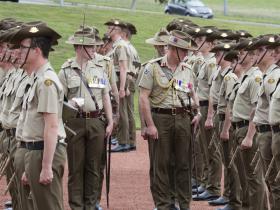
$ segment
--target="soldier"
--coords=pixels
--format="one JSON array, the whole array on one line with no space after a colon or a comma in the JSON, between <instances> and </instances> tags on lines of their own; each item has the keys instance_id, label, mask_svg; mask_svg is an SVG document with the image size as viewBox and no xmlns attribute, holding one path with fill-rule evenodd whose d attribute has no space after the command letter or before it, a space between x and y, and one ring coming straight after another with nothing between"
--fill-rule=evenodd
<instances>
[{"instance_id":1,"label":"soldier","mask_svg":"<svg viewBox=\"0 0 280 210\"><path fill-rule=\"evenodd\" d=\"M220 89L223 81L225 77L231 70L231 63L225 60L224 59L225 53L230 50L231 50L234 45L233 43L221 42L214 47L210 52L215 53L215 55L217 62L218 69L213 73L212 80L212 84L210 88L209 102L217 111ZM222 196L215 200L207 202L211 205L224 205L228 203L229 191L230 191L229 186L229 175L227 166L225 161L228 151L228 142L218 142L213 144L213 147L217 150L214 152L220 152L224 166L224 191ZM222 115L215 114L214 121L213 119L214 127L215 137L219 139L220 128L223 124L220 124L224 119Z\"/></svg>"},{"instance_id":2,"label":"soldier","mask_svg":"<svg viewBox=\"0 0 280 210\"><path fill-rule=\"evenodd\" d=\"M66 149L63 141L65 134L61 117L62 112L63 92L62 86L57 76L51 66L48 60L48 56L52 45L55 44L60 37L55 31L44 24L36 23L25 26L15 33L10 41L12 43L20 46L20 58L23 63L23 68L28 75L32 75L33 81L26 90L23 102L21 115L18 122L16 136L20 139L19 146L27 150L24 156L24 163L25 171L22 175L22 182L30 187L32 194L33 201L38 210L51 209L63 209L63 203L62 180L66 158ZM16 155L16 158L23 158Z\"/></svg>"},{"instance_id":3,"label":"soldier","mask_svg":"<svg viewBox=\"0 0 280 210\"><path fill-rule=\"evenodd\" d=\"M112 111L109 93L109 83L107 74L110 63L110 59L104 57L100 55L95 54L95 48L98 44L95 39L95 33L89 26L78 30L70 37L66 43L73 45L77 56L68 60L63 64L59 73L59 78L63 87L65 96L69 102L79 110L78 115L65 122L76 134L75 136L72 132L67 132L67 141L68 145L67 150L68 157L69 177L68 183L69 201L70 206L73 210L92 209L96 207L100 180L100 171L104 146L104 139L110 136L113 128ZM103 108L106 115L107 125L102 116Z\"/></svg>"},{"instance_id":4,"label":"soldier","mask_svg":"<svg viewBox=\"0 0 280 210\"><path fill-rule=\"evenodd\" d=\"M229 96L233 90L234 86L237 81L241 76L239 71L240 70L236 68L238 60L238 51L232 50L225 54L224 59L226 61L231 62L231 71L224 77L219 93L218 106L217 110L219 117L220 121L218 137L222 142L224 146L224 150L223 154L224 158L224 166L228 172L229 201L227 205L222 208L218 208L217 210L228 210L237 209L235 210L241 209L240 191L241 191L240 183L237 169L235 165L229 167L229 163L231 156L231 150L233 147L233 130L232 128L227 132L223 131L229 128L231 124L230 117L230 111L228 107Z\"/></svg>"},{"instance_id":5,"label":"soldier","mask_svg":"<svg viewBox=\"0 0 280 210\"><path fill-rule=\"evenodd\" d=\"M279 141L280 139L279 137L280 133L280 119L279 115L280 111L279 108L280 98L280 94L279 75L277 75L278 77L278 81L276 80L276 87L271 99L269 110L269 124L271 125L272 133L272 144L271 146L272 154L275 160L274 163L276 167L277 175L277 177L275 177L275 181L278 185L277 187L279 190L279 181L280 161ZM280 57L280 39L278 38L275 44L276 49L275 47L276 60L279 61ZM279 196L278 194L274 196L273 197L273 210L275 209L279 209ZM275 78L269 78L271 79L277 79Z\"/></svg>"},{"instance_id":6,"label":"soldier","mask_svg":"<svg viewBox=\"0 0 280 210\"><path fill-rule=\"evenodd\" d=\"M137 33L136 27L132 24L126 22L126 27L122 29L123 33L122 37L127 43L131 60L132 65L130 65L131 68L128 77L128 88L129 92L128 101L128 111L129 131L129 137L130 151L136 150L136 129L134 115L134 104L135 84L136 80L141 67L140 59L137 51L130 41L132 37L132 35L136 35Z\"/></svg>"},{"instance_id":7,"label":"soldier","mask_svg":"<svg viewBox=\"0 0 280 210\"><path fill-rule=\"evenodd\" d=\"M260 89L258 101L253 122L255 123L257 134L256 140L258 144L259 151L259 159L262 160L262 165L265 173L268 169L271 162L271 171L266 175L266 180L271 193L270 197L271 205L271 209L279 209L280 203L280 187L279 182L274 181L277 174L277 169L275 163L271 161L273 156L272 151L272 133L271 128L269 124L269 108L272 94L276 88L276 84L280 77L280 68L275 64L277 61L277 55L274 49L277 47L276 40L277 37L273 35L266 35L261 38L254 44L254 49L255 47L260 55L260 59L258 61L258 65L260 69L263 73L263 81Z\"/></svg>"},{"instance_id":8,"label":"soldier","mask_svg":"<svg viewBox=\"0 0 280 210\"><path fill-rule=\"evenodd\" d=\"M236 129L235 136L235 140L241 150L241 157L242 163L244 167L245 178L248 184L249 202L249 210L265 209L264 202L264 190L263 175L261 170L255 171L254 170L255 167L251 165L251 162L257 149L257 145L255 131L255 127L252 118L256 105L258 97L258 91L259 91L262 78L262 73L258 68L254 66L256 62L257 57L252 47L250 50L250 46L245 49L245 53L239 57L240 61L241 67L244 73L241 80L240 86L237 91L235 99L233 103L232 112L232 126ZM239 173L243 173L241 170ZM242 176L241 179L244 179ZM258 200L258 202L254 201Z\"/></svg>"},{"instance_id":9,"label":"soldier","mask_svg":"<svg viewBox=\"0 0 280 210\"><path fill-rule=\"evenodd\" d=\"M118 144L115 148L112 149L112 152L124 152L130 150L129 139L129 133L128 108L128 99L129 95L128 84L128 73L130 72L131 60L128 47L126 42L121 37L122 33L122 29L127 27L124 23L116 19L112 19L104 24L108 27L107 31L107 35L113 40L113 45L112 52L110 52L110 56L113 61L115 70L118 78L119 102L120 102L119 107L119 112L120 116L119 123L118 132L117 136Z\"/></svg>"},{"instance_id":10,"label":"soldier","mask_svg":"<svg viewBox=\"0 0 280 210\"><path fill-rule=\"evenodd\" d=\"M171 175L174 171L170 171L170 165L174 157L175 164L175 177L177 197L179 204L181 210L185 210L189 209L191 197L191 141L191 133L190 135L191 124L192 122L196 128L199 122L200 114L196 115L191 122L189 114L191 104L185 105L191 100L188 96L192 98L196 108L198 105L198 100L193 88L193 75L190 67L182 62L189 50L194 50L197 46L195 42L185 33L178 31L172 31L170 36L164 39L168 46L168 52L164 57L150 61L147 65L139 84L140 90L140 109L145 121L147 125L146 133L150 140L154 142L152 156L154 161L153 166L154 167L152 176L154 189L152 192L155 204L158 210L169 209L173 209L170 191L171 187Z\"/></svg>"}]
</instances>

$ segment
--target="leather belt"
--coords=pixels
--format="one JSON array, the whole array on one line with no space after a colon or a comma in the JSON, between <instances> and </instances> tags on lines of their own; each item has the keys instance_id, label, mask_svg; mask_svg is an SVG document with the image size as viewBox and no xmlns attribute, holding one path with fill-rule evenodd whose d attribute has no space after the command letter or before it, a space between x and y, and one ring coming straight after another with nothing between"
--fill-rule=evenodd
<instances>
[{"instance_id":1,"label":"leather belt","mask_svg":"<svg viewBox=\"0 0 280 210\"><path fill-rule=\"evenodd\" d=\"M30 142L25 142L21 141L20 144L20 148L24 148L30 150L43 150L44 148L44 141Z\"/></svg>"},{"instance_id":2,"label":"leather belt","mask_svg":"<svg viewBox=\"0 0 280 210\"><path fill-rule=\"evenodd\" d=\"M77 118L89 118L87 119L92 118L99 118L102 114L102 112L100 111L92 111L90 112L82 112L78 113Z\"/></svg>"},{"instance_id":3,"label":"leather belt","mask_svg":"<svg viewBox=\"0 0 280 210\"><path fill-rule=\"evenodd\" d=\"M0 132L4 131L3 130L2 123L0 123Z\"/></svg>"},{"instance_id":4,"label":"leather belt","mask_svg":"<svg viewBox=\"0 0 280 210\"><path fill-rule=\"evenodd\" d=\"M225 114L218 114L219 120L220 121L225 121Z\"/></svg>"},{"instance_id":5,"label":"leather belt","mask_svg":"<svg viewBox=\"0 0 280 210\"><path fill-rule=\"evenodd\" d=\"M4 129L7 136L10 137L15 137L16 132L16 128L11 128L13 129Z\"/></svg>"},{"instance_id":6,"label":"leather belt","mask_svg":"<svg viewBox=\"0 0 280 210\"><path fill-rule=\"evenodd\" d=\"M243 121L233 122L232 121L232 125L234 129L239 128L241 128L249 125L249 121L247 120L241 120Z\"/></svg>"},{"instance_id":7,"label":"leather belt","mask_svg":"<svg viewBox=\"0 0 280 210\"><path fill-rule=\"evenodd\" d=\"M44 141L28 142L20 141L19 146L20 148L24 148L30 150L43 150L44 148ZM62 142L58 140L57 145L57 146L65 144L65 143Z\"/></svg>"},{"instance_id":8,"label":"leather belt","mask_svg":"<svg viewBox=\"0 0 280 210\"><path fill-rule=\"evenodd\" d=\"M207 100L203 101L199 101L199 105L202 106L209 106L209 101Z\"/></svg>"},{"instance_id":9,"label":"leather belt","mask_svg":"<svg viewBox=\"0 0 280 210\"><path fill-rule=\"evenodd\" d=\"M280 124L276 125L271 126L271 131L272 129L273 133L277 133L280 132Z\"/></svg>"},{"instance_id":10,"label":"leather belt","mask_svg":"<svg viewBox=\"0 0 280 210\"><path fill-rule=\"evenodd\" d=\"M264 125L256 125L256 130L258 133L271 132L272 130L271 126L267 124L262 124Z\"/></svg>"},{"instance_id":11,"label":"leather belt","mask_svg":"<svg viewBox=\"0 0 280 210\"><path fill-rule=\"evenodd\" d=\"M174 115L172 116L188 113L190 113L190 110L187 108L181 107L177 107L175 108L152 108L151 111L155 113L162 114L163 114Z\"/></svg>"}]
</instances>

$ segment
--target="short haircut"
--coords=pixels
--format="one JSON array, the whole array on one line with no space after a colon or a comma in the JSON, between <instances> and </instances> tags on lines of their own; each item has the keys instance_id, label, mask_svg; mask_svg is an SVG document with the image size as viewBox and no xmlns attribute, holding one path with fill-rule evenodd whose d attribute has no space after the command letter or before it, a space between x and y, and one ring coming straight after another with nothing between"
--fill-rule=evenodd
<instances>
[{"instance_id":1,"label":"short haircut","mask_svg":"<svg viewBox=\"0 0 280 210\"><path fill-rule=\"evenodd\" d=\"M34 48L38 47L42 52L42 56L45 58L48 58L50 50L51 50L52 43L50 38L48 37L35 37L31 39L31 47Z\"/></svg>"}]
</instances>

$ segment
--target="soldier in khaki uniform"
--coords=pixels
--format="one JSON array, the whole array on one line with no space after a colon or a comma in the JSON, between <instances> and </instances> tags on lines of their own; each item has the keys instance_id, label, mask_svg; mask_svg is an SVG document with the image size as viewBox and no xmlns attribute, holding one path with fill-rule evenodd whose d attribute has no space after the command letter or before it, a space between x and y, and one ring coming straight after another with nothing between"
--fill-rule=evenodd
<instances>
[{"instance_id":1,"label":"soldier in khaki uniform","mask_svg":"<svg viewBox=\"0 0 280 210\"><path fill-rule=\"evenodd\" d=\"M276 37L272 35L266 35L253 45L260 53L260 58L258 61L258 65L263 73L263 81L260 89L258 103L256 109L255 115L253 121L256 126L258 147L260 152L259 159L262 163L263 168L265 173L268 169L270 163L272 163L271 168L270 172L266 175L267 183L271 193L270 195L271 207L273 209L280 209L280 187L279 182L274 181L277 174L277 169L274 161L272 162L272 133L271 128L269 124L269 108L272 95L276 87L277 82L280 77L280 68L275 64L277 60L276 59L275 52L274 48L277 47L276 41Z\"/></svg>"},{"instance_id":2,"label":"soldier in khaki uniform","mask_svg":"<svg viewBox=\"0 0 280 210\"><path fill-rule=\"evenodd\" d=\"M99 191L100 173L105 138L110 136L113 128L112 111L109 93L110 87L107 75L107 69L110 65L110 59L104 57L100 55L95 54L95 48L98 44L95 39L95 33L88 27L77 30L74 35L70 37L66 43L74 45L76 57L68 60L63 64L59 73L59 78L63 86L65 96L71 104L76 107L79 111L77 116L65 122L77 135L67 131L67 141L68 145L67 150L68 155L69 177L68 183L69 199L69 203L72 210L94 209L97 203ZM106 115L108 124L106 128L106 122L102 118L103 108Z\"/></svg>"},{"instance_id":3,"label":"soldier in khaki uniform","mask_svg":"<svg viewBox=\"0 0 280 210\"><path fill-rule=\"evenodd\" d=\"M200 114L195 116L192 122L188 114L191 104L189 104L188 93L196 105L193 106L198 106L198 100L193 88L194 80L192 72L188 65L182 62L184 58L188 53L188 50L194 50L197 46L193 40L185 33L178 31L172 31L170 36L165 39L168 46L168 52L164 57L150 61L147 65L139 84L140 90L140 108L147 126L146 133L150 140L153 141L153 172L152 176L154 189L153 194L154 201L158 210L168 210L173 209L170 189L172 188L171 175L174 171L170 168L173 158L175 162L175 177L177 198L181 210L186 210L190 208L191 192L191 158L192 160L190 127L193 122L196 129L199 121Z\"/></svg>"},{"instance_id":4,"label":"soldier in khaki uniform","mask_svg":"<svg viewBox=\"0 0 280 210\"><path fill-rule=\"evenodd\" d=\"M215 108L218 112L217 106L218 108L219 95L222 83L225 77L231 70L231 63L225 60L224 59L225 53L231 49L234 45L233 43L221 42L214 47L210 52L215 53L215 55L217 62L218 69L213 73L211 85L210 90L209 100L209 104L213 106L214 110ZM209 202L210 205L224 205L228 203L229 191L230 191L229 186L229 176L225 159L228 154L228 142L220 142L216 141L213 146L217 150L214 152L220 152L224 166L224 191L222 196L215 200ZM222 115L215 114L213 121L214 127L214 131L217 139L219 139L220 128L222 125L222 121L224 120Z\"/></svg>"},{"instance_id":5,"label":"soldier in khaki uniform","mask_svg":"<svg viewBox=\"0 0 280 210\"><path fill-rule=\"evenodd\" d=\"M192 29L187 30L197 41L197 43L204 58L202 63L200 63L198 72L196 76L197 80L197 93L200 103L201 110L202 114L202 118L200 122L199 140L201 149L203 153L204 165L204 177L200 186L198 189L200 194L197 199L197 195L192 196L194 200L207 199L217 199L220 195L220 182L218 174L221 167L221 163L220 156L214 152L215 150L211 148L214 151L208 152L208 145L210 141L208 136L212 136L212 131L205 129L204 124L207 116L208 106L209 93L210 89L210 81L212 74L216 69L216 59L213 53L208 52L212 49L213 39L209 38L210 34L213 34L213 29L197 27ZM205 192L204 190L207 188Z\"/></svg>"},{"instance_id":6,"label":"soldier in khaki uniform","mask_svg":"<svg viewBox=\"0 0 280 210\"><path fill-rule=\"evenodd\" d=\"M223 153L224 159L224 164L227 169L228 173L229 201L227 205L222 208L218 208L217 210L226 210L237 209L235 210L241 209L241 205L240 192L241 190L238 172L236 165L229 167L229 163L231 159L231 151L234 147L233 143L234 136L233 138L234 133L232 127L228 132L224 132L231 126L230 113L230 109L228 108L229 98L237 81L240 76L240 71L236 68L238 60L238 51L231 50L224 55L224 60L231 62L231 71L224 77L219 93L219 97L217 110L220 120L219 131L218 136L224 145L225 148Z\"/></svg>"},{"instance_id":7,"label":"soldier in khaki uniform","mask_svg":"<svg viewBox=\"0 0 280 210\"><path fill-rule=\"evenodd\" d=\"M130 74L128 77L128 89L129 93L128 100L128 111L129 131L129 137L130 151L136 150L136 128L134 116L134 99L136 84L136 80L141 67L140 59L137 51L130 41L132 37L132 35L136 35L137 33L136 27L132 24L126 22L126 27L122 29L123 33L122 37L127 43L131 60L130 70Z\"/></svg>"},{"instance_id":8,"label":"soldier in khaki uniform","mask_svg":"<svg viewBox=\"0 0 280 210\"><path fill-rule=\"evenodd\" d=\"M125 23L117 19L113 19L105 23L106 26L108 26L107 35L112 39L113 43L112 49L110 53L109 53L112 60L114 64L114 68L118 77L119 102L120 100L119 108L120 120L119 118L118 132L117 136L118 144L115 148L112 149L112 152L124 152L130 150L129 137L129 129L128 110L129 92L128 87L128 83L130 71L131 61L129 50L127 43L121 37L122 33L122 29L127 27Z\"/></svg>"},{"instance_id":9,"label":"soldier in khaki uniform","mask_svg":"<svg viewBox=\"0 0 280 210\"><path fill-rule=\"evenodd\" d=\"M236 131L235 136L236 142L239 146L241 150L241 158L244 168L246 176L240 179L245 179L248 184L249 202L249 210L265 209L264 202L265 197L264 194L264 188L263 175L262 170L254 171L255 167L251 165L251 162L257 149L257 144L255 132L255 127L252 119L258 98L258 93L262 79L262 73L258 68L253 66L255 64L257 57L254 51L248 51L252 45L246 48L247 52L239 59L243 62L241 67L244 72L240 85L236 93L235 99L233 103L232 112L232 124ZM238 173L242 173L241 171Z\"/></svg>"},{"instance_id":10,"label":"soldier in khaki uniform","mask_svg":"<svg viewBox=\"0 0 280 210\"><path fill-rule=\"evenodd\" d=\"M28 75L33 75L33 79L32 83L26 91L23 102L22 109L18 123L17 137L19 133L20 142L19 143L20 147L28 150L24 156L24 163L25 171L22 175L22 182L30 187L33 201L38 210L45 210L49 209L62 210L63 206L62 180L66 158L66 148L61 142L65 137L65 133L61 116L62 112L63 92L62 86L57 76L48 61L48 56L52 45L55 44L60 37L55 31L44 24L36 24L24 26L12 36L11 43L20 45L21 55L20 61L23 61L23 68ZM16 154L15 159L19 158Z\"/></svg>"}]
</instances>

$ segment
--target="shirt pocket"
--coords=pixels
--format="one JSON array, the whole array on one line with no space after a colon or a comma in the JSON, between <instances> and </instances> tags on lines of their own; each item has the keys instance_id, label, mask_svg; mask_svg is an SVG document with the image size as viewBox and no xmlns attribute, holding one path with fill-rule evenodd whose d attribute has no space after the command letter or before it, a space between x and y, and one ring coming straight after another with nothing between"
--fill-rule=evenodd
<instances>
[{"instance_id":1,"label":"shirt pocket","mask_svg":"<svg viewBox=\"0 0 280 210\"><path fill-rule=\"evenodd\" d=\"M68 90L70 94L74 94L77 93L81 84L80 78L78 77L73 77L69 79L67 84Z\"/></svg>"}]
</instances>

